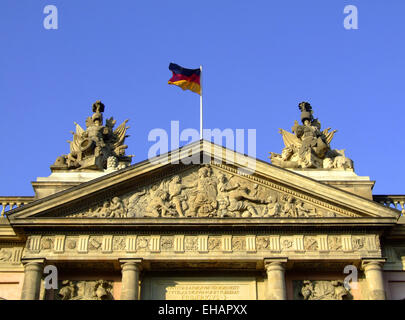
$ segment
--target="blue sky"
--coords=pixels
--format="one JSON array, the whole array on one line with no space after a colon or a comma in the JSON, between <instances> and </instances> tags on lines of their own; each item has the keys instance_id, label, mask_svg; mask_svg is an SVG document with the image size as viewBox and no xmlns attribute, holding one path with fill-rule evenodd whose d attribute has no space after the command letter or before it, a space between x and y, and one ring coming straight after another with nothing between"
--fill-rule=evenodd
<instances>
[{"instance_id":1,"label":"blue sky","mask_svg":"<svg viewBox=\"0 0 405 320\"><path fill-rule=\"evenodd\" d=\"M404 90L405 44L403 40L405 2L398 0L332 0L241 1L237 0L205 1L155 1L1 0L0 5L0 108L2 119L0 170L0 195L33 195L31 181L50 174L49 167L59 155L68 153L73 122L77 120L83 127L94 100L101 99L106 105L105 117L114 116L118 123L129 117L128 154L135 154L134 163L145 159L153 142L148 142L148 133L155 128L169 129L171 120L180 120L180 129L199 127L199 96L166 84L171 75L168 66L171 61L190 68L204 67L204 124L206 128L257 129L257 158L267 160L268 152L280 152L283 144L278 128L290 129L295 119L299 119L298 102L309 101L323 126L339 129L332 143L333 148L346 150L346 155L354 160L356 174L369 176L376 182L374 194L405 194L404 146L405 94ZM359 30L346 30L343 26L345 5L357 5L359 17ZM58 30L47 30L43 27L44 7L51 4L58 8Z\"/></svg>"}]
</instances>

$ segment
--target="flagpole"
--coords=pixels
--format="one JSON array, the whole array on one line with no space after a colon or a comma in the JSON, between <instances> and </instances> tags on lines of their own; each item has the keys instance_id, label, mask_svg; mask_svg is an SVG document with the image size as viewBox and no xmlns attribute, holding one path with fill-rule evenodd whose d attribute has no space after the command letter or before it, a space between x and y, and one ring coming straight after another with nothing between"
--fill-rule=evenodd
<instances>
[{"instance_id":1,"label":"flagpole","mask_svg":"<svg viewBox=\"0 0 405 320\"><path fill-rule=\"evenodd\" d=\"M202 85L202 65L200 65L200 140L204 139L203 138L203 103L202 96L203 92Z\"/></svg>"}]
</instances>

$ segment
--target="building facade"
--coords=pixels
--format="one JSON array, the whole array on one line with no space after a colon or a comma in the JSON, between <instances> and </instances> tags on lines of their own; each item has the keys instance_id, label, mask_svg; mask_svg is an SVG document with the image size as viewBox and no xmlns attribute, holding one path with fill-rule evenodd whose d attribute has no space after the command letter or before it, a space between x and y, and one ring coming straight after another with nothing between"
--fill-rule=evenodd
<instances>
[{"instance_id":1,"label":"building facade","mask_svg":"<svg viewBox=\"0 0 405 320\"><path fill-rule=\"evenodd\" d=\"M322 130L308 103L300 103L301 124L296 120L291 132L280 129L285 146L281 154L271 153L272 164L248 157L205 140L199 141L155 158L131 165L131 157L125 155L126 122L117 127L113 118L103 120L104 105L98 101L93 106L93 115L86 120L86 130L76 124L69 154L58 157L51 167L51 174L32 183L35 193L34 197L0 197L2 208L0 223L0 299L92 300L183 299L213 300L218 299L328 300L405 299L405 251L404 196L372 195L373 181L355 174L352 161L341 151L330 148L335 131Z\"/></svg>"}]
</instances>

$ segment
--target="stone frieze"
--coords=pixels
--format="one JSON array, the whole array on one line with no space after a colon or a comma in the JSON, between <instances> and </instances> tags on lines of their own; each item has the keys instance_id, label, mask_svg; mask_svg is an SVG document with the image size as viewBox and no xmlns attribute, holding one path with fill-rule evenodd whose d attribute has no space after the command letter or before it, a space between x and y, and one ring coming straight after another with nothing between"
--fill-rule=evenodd
<instances>
[{"instance_id":1,"label":"stone frieze","mask_svg":"<svg viewBox=\"0 0 405 320\"><path fill-rule=\"evenodd\" d=\"M177 254L190 254L253 253L273 253L287 256L291 254L330 254L334 255L351 254L371 255L375 256L381 254L381 250L378 235L371 234L359 235L330 235L326 234L308 235L276 235L272 234L246 235L237 234L233 235L228 234L218 235L199 235L177 234L151 235L140 234L136 235L74 235L60 236L56 235L30 236L27 241L25 254L29 256L35 256L36 254L53 255L67 254L72 256L79 255L104 255L113 253L160 254L170 253Z\"/></svg>"}]
</instances>

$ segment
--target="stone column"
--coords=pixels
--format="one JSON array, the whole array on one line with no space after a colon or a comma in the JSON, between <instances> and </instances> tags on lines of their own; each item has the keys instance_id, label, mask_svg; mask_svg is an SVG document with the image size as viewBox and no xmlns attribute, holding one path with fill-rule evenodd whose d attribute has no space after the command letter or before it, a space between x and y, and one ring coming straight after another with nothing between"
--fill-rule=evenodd
<instances>
[{"instance_id":1,"label":"stone column","mask_svg":"<svg viewBox=\"0 0 405 320\"><path fill-rule=\"evenodd\" d=\"M265 259L264 263L267 274L267 283L266 298L269 300L286 300L287 296L285 280L285 265L288 259Z\"/></svg>"},{"instance_id":2,"label":"stone column","mask_svg":"<svg viewBox=\"0 0 405 320\"><path fill-rule=\"evenodd\" d=\"M139 284L140 272L142 269L142 259L123 259L120 260L122 271L122 275L121 300L139 300Z\"/></svg>"},{"instance_id":3,"label":"stone column","mask_svg":"<svg viewBox=\"0 0 405 320\"><path fill-rule=\"evenodd\" d=\"M24 265L24 279L21 297L21 300L38 300L40 293L41 282L44 266L45 259L28 259L22 261Z\"/></svg>"},{"instance_id":4,"label":"stone column","mask_svg":"<svg viewBox=\"0 0 405 320\"><path fill-rule=\"evenodd\" d=\"M366 259L362 261L362 267L364 271L369 291L369 300L386 300L386 295L384 283L383 272L383 265L386 259Z\"/></svg>"}]
</instances>

